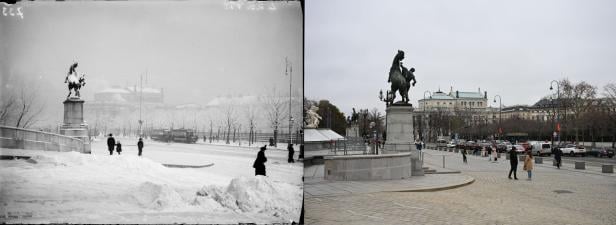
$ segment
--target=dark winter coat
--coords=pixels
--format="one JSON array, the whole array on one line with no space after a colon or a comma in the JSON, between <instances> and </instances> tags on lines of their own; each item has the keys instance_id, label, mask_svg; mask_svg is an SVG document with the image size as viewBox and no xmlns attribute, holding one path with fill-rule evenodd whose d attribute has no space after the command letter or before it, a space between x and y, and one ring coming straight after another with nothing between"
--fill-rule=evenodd
<instances>
[{"instance_id":1,"label":"dark winter coat","mask_svg":"<svg viewBox=\"0 0 616 225\"><path fill-rule=\"evenodd\" d=\"M560 149L556 149L554 153L554 155L555 159L560 161L561 159L562 154L563 154L561 150Z\"/></svg>"},{"instance_id":2,"label":"dark winter coat","mask_svg":"<svg viewBox=\"0 0 616 225\"><path fill-rule=\"evenodd\" d=\"M304 146L302 143L300 146L299 158L302 159L304 158Z\"/></svg>"},{"instance_id":3,"label":"dark winter coat","mask_svg":"<svg viewBox=\"0 0 616 225\"><path fill-rule=\"evenodd\" d=\"M518 159L516 150L510 150L509 155L510 153L510 163L513 167L513 165L517 166L518 163Z\"/></svg>"},{"instance_id":4,"label":"dark winter coat","mask_svg":"<svg viewBox=\"0 0 616 225\"><path fill-rule=\"evenodd\" d=\"M266 171L265 164L263 163L267 162L267 158L265 156L264 151L266 150L266 146L262 146L260 150L257 155L257 157L253 164L253 168L255 168L255 176L257 175L261 175L266 176Z\"/></svg>"},{"instance_id":5,"label":"dark winter coat","mask_svg":"<svg viewBox=\"0 0 616 225\"><path fill-rule=\"evenodd\" d=\"M107 141L108 149L109 151L113 151L113 150L115 146L115 139L113 137L109 137Z\"/></svg>"},{"instance_id":6,"label":"dark winter coat","mask_svg":"<svg viewBox=\"0 0 616 225\"><path fill-rule=\"evenodd\" d=\"M137 145L140 152L142 150L144 146L143 141L139 140L141 141L138 141Z\"/></svg>"},{"instance_id":7,"label":"dark winter coat","mask_svg":"<svg viewBox=\"0 0 616 225\"><path fill-rule=\"evenodd\" d=\"M118 153L122 152L122 147L121 143L117 143L116 146L116 150Z\"/></svg>"},{"instance_id":8,"label":"dark winter coat","mask_svg":"<svg viewBox=\"0 0 616 225\"><path fill-rule=\"evenodd\" d=\"M293 163L294 161L294 149L292 145L289 145L287 149L288 149L288 161L289 163Z\"/></svg>"}]
</instances>

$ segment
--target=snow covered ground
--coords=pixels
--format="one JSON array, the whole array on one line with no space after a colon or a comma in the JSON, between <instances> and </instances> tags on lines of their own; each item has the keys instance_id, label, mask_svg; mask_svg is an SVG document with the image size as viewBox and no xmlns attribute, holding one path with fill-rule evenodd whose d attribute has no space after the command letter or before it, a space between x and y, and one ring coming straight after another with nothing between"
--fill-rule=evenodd
<instances>
[{"instance_id":1,"label":"snow covered ground","mask_svg":"<svg viewBox=\"0 0 616 225\"><path fill-rule=\"evenodd\" d=\"M51 152L28 150L0 149L0 155L15 155L32 156L29 160L0 160L0 222L15 223L244 223L248 222L263 223L286 223L299 220L303 191L302 175L304 166L300 163L287 164L287 151L266 149L267 163L267 177L255 177L252 165L258 151L257 147L237 147L203 144L162 143L146 140L142 158L137 156L136 139L120 139L123 145L122 155L108 155L105 139L92 143L92 154L82 154L74 152ZM202 165L213 164L213 166L201 168L168 168L161 164Z\"/></svg>"}]
</instances>

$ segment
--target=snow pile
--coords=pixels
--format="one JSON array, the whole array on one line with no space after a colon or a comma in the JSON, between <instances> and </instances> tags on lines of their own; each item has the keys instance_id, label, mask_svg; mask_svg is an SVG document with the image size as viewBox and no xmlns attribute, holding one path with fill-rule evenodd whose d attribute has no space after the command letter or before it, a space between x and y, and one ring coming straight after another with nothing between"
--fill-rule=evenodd
<instances>
[{"instance_id":1,"label":"snow pile","mask_svg":"<svg viewBox=\"0 0 616 225\"><path fill-rule=\"evenodd\" d=\"M272 181L270 178L262 176L248 178L244 177L234 178L226 188L217 187L213 185L205 186L197 192L198 198L201 196L211 198L222 206L236 211L268 214L277 217L282 217L294 220L299 219L299 213L301 209L301 191L297 192L298 186L286 183Z\"/></svg>"},{"instance_id":2,"label":"snow pile","mask_svg":"<svg viewBox=\"0 0 616 225\"><path fill-rule=\"evenodd\" d=\"M132 196L137 202L141 206L146 208L151 209L161 210L168 207L176 207L184 204L184 201L180 195L172 188L166 184L161 185L157 184L147 181L142 183L137 189L132 192L134 193Z\"/></svg>"}]
</instances>

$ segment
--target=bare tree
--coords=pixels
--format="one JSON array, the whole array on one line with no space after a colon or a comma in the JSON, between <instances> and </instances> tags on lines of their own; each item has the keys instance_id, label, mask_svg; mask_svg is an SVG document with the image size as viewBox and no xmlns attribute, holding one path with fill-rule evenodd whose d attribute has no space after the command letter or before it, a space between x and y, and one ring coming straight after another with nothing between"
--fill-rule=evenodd
<instances>
[{"instance_id":1,"label":"bare tree","mask_svg":"<svg viewBox=\"0 0 616 225\"><path fill-rule=\"evenodd\" d=\"M603 94L605 98L603 102L602 100L604 111L606 113L608 120L608 126L611 131L612 137L612 147L615 147L616 141L616 131L613 129L616 129L616 83L607 83L603 88L604 93Z\"/></svg>"},{"instance_id":2,"label":"bare tree","mask_svg":"<svg viewBox=\"0 0 616 225\"><path fill-rule=\"evenodd\" d=\"M579 141L579 129L581 125L580 122L581 122L580 118L592 107L592 103L596 96L597 88L594 86L583 81L576 84L572 83L567 79L563 79L560 83L562 88L561 97L564 99L565 107L569 107L569 110L573 113L570 116L571 120L569 120L575 131L575 142Z\"/></svg>"},{"instance_id":3,"label":"bare tree","mask_svg":"<svg viewBox=\"0 0 616 225\"><path fill-rule=\"evenodd\" d=\"M8 97L0 99L0 124L5 125L7 125L9 119L15 109L14 109L16 105L16 100L13 94L7 93Z\"/></svg>"},{"instance_id":4,"label":"bare tree","mask_svg":"<svg viewBox=\"0 0 616 225\"><path fill-rule=\"evenodd\" d=\"M224 117L223 122L226 129L226 144L230 144L230 137L231 129L234 128L237 121L236 114L236 104L231 100L230 100L224 104L221 108Z\"/></svg>"},{"instance_id":5,"label":"bare tree","mask_svg":"<svg viewBox=\"0 0 616 225\"><path fill-rule=\"evenodd\" d=\"M256 108L252 105L247 105L249 106L245 107L245 114L248 123L249 133L249 147L254 141L254 129L256 126Z\"/></svg>"},{"instance_id":6,"label":"bare tree","mask_svg":"<svg viewBox=\"0 0 616 225\"><path fill-rule=\"evenodd\" d=\"M282 120L288 116L288 111L286 99L283 95L274 88L272 88L270 93L265 95L260 96L260 100L264 108L265 114L266 112L266 117L268 121L274 130L274 144L278 143L278 131L280 127Z\"/></svg>"}]
</instances>

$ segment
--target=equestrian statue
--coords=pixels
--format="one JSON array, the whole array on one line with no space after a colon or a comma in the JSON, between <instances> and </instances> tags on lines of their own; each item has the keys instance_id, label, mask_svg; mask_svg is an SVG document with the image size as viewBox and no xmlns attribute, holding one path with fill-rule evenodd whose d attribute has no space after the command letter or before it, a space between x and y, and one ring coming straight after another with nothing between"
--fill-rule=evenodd
<instances>
[{"instance_id":1,"label":"equestrian statue","mask_svg":"<svg viewBox=\"0 0 616 225\"><path fill-rule=\"evenodd\" d=\"M67 96L67 98L69 98L71 94L71 90L75 90L75 96L80 99L80 93L79 91L82 86L85 86L85 74L81 74L80 78L77 75L77 71L76 69L78 65L77 61L70 66L70 67L66 77L64 83L68 82L68 86L69 92Z\"/></svg>"},{"instance_id":2,"label":"equestrian statue","mask_svg":"<svg viewBox=\"0 0 616 225\"><path fill-rule=\"evenodd\" d=\"M402 60L404 59L404 53L402 50L398 50L398 52L395 56L392 65L390 69L388 81L391 85L391 90L388 90L386 96L388 105L394 104L394 100L397 92L401 95L401 101L396 103L403 104L408 104L409 100L408 92L409 92L411 85L410 81L413 80L412 86L415 86L416 80L414 75L415 69L411 68L410 70L403 66Z\"/></svg>"}]
</instances>

